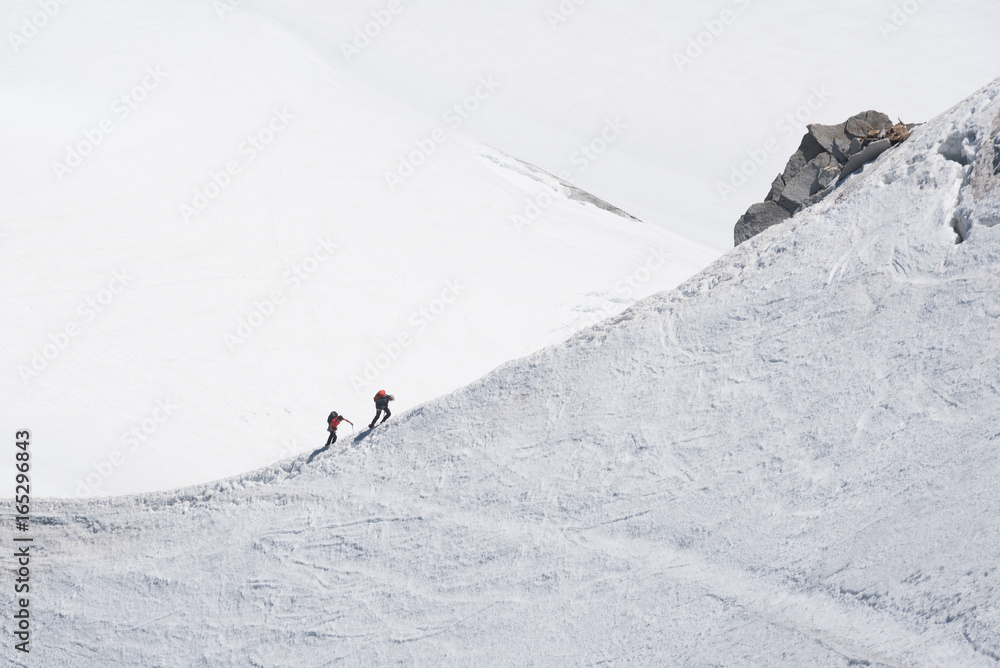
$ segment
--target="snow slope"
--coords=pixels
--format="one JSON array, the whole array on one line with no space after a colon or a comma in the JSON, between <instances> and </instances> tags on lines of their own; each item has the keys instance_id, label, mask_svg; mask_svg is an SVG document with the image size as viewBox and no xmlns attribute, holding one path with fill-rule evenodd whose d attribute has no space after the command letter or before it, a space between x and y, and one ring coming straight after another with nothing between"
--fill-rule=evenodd
<instances>
[{"instance_id":1,"label":"snow slope","mask_svg":"<svg viewBox=\"0 0 1000 668\"><path fill-rule=\"evenodd\" d=\"M33 525L41 548L33 612L39 640L32 658L50 666L89 665L476 665L995 666L1000 656L998 437L997 319L1000 314L1000 233L995 222L1000 91L999 80L915 133L814 209L747 242L674 291L652 297L565 342L504 366L469 386L408 412L371 435L307 462L302 457L223 483L134 497L44 502ZM967 241L956 245L955 216L970 222Z\"/></svg>"},{"instance_id":2,"label":"snow slope","mask_svg":"<svg viewBox=\"0 0 1000 668\"><path fill-rule=\"evenodd\" d=\"M384 387L409 407L453 390L509 360L559 341L643 297L674 286L711 262L714 253L689 240L570 198L564 188L497 169L494 150L462 136L501 90L486 74L470 82L460 108L421 120L367 90L343 62L328 63L294 33L247 7L220 20L212 3L188 1L124 3L101 1L66 5L0 66L0 115L4 148L0 163L0 286L0 335L6 372L0 378L4 428L30 424L38 439L35 491L54 496L132 493L209 481L265 466L325 441L324 418L334 408L362 426L372 415L371 396ZM33 5L5 4L5 23L13 26Z\"/></svg>"}]
</instances>

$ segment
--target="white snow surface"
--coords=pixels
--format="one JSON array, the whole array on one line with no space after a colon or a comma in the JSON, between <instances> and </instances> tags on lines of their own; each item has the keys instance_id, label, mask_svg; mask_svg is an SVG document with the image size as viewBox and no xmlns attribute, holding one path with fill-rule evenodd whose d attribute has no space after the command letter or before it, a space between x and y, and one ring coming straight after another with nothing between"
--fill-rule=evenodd
<instances>
[{"instance_id":1,"label":"white snow surface","mask_svg":"<svg viewBox=\"0 0 1000 668\"><path fill-rule=\"evenodd\" d=\"M998 319L1000 315L1000 228L990 226L997 181L1000 80L922 128L815 208L750 240L671 292L653 296L571 339L504 366L462 389L397 416L365 438L346 438L311 463L299 456L249 475L178 491L108 499L45 501L34 519L40 551L32 603L38 641L31 665L321 666L332 665L995 666L1000 659L997 547L1000 542ZM954 222L971 220L966 242L955 244Z\"/></svg>"},{"instance_id":2,"label":"white snow surface","mask_svg":"<svg viewBox=\"0 0 1000 668\"><path fill-rule=\"evenodd\" d=\"M84 496L144 492L215 480L256 469L323 443L327 413L336 409L360 426L372 418L374 392L386 388L406 407L446 394L508 361L555 343L655 292L674 287L713 261L714 251L675 234L571 199L564 188L514 173L511 159L498 171L497 152L465 135L465 120L454 112L427 123L365 89L343 61L328 62L284 26L248 8L220 21L211 2L121 2L67 4L17 55L0 64L0 117L5 148L1 160L0 335L7 372L0 377L5 426L32 425L38 444L32 479L37 496ZM411 176L391 187L384 174L398 170L402 155L416 165ZM493 85L488 79L469 88L488 106ZM69 147L81 147L82 165L76 167ZM13 473L12 462L4 459L0 472ZM8 6L8 19L27 10Z\"/></svg>"}]
</instances>

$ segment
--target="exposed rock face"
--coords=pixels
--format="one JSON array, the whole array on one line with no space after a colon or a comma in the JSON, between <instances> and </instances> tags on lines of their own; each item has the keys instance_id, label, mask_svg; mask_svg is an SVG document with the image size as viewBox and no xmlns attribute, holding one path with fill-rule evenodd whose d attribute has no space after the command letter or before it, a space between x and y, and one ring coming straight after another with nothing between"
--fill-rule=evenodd
<instances>
[{"instance_id":1,"label":"exposed rock face","mask_svg":"<svg viewBox=\"0 0 1000 668\"><path fill-rule=\"evenodd\" d=\"M775 224L779 223L791 216L788 210L778 204L774 200L770 200L752 205L737 224L735 234L735 241L737 245Z\"/></svg>"},{"instance_id":2,"label":"exposed rock face","mask_svg":"<svg viewBox=\"0 0 1000 668\"><path fill-rule=\"evenodd\" d=\"M796 153L791 156L783 172L776 177L765 202L753 205L736 224L734 231L735 245L739 244L767 228L784 220L825 197L845 178L892 146L906 139L913 125L894 124L886 114L869 110L856 115L838 125L811 124Z\"/></svg>"}]
</instances>

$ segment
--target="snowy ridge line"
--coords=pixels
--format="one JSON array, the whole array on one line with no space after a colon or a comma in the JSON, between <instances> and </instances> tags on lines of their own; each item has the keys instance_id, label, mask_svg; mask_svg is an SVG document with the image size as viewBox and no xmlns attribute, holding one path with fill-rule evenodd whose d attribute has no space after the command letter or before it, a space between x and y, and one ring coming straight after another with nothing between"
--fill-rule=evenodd
<instances>
[{"instance_id":1,"label":"snowy ridge line","mask_svg":"<svg viewBox=\"0 0 1000 668\"><path fill-rule=\"evenodd\" d=\"M105 496L86 499L65 499L61 498L43 499L37 504L40 511L48 506L52 515L40 515L34 519L39 523L57 525L63 523L58 520L57 514L61 506L80 506L90 508L116 509L124 507L142 506L149 510L163 510L179 504L205 504L217 498L225 499L228 495L276 485L284 481L293 479L310 470L306 466L322 467L325 460L339 453L329 453L309 466L305 463L310 453L301 454L253 471L206 483L199 483L175 489L114 496ZM85 518L77 517L78 521Z\"/></svg>"},{"instance_id":2,"label":"snowy ridge line","mask_svg":"<svg viewBox=\"0 0 1000 668\"><path fill-rule=\"evenodd\" d=\"M739 277L751 262L736 261L728 255L729 261L719 260L673 290L640 300L618 315L584 328L562 343L554 344L525 357L507 361L488 374L447 396L418 406L405 412L395 413L389 428L398 427L408 419L420 416L424 410L433 411L439 402L446 401L452 410L457 407L456 400L468 394L473 394L489 382L487 376L523 367L534 368L550 361L557 351L577 345L594 344L609 332L643 317L669 313L673 307L687 302ZM214 481L160 491L92 498L85 501L60 498L38 500L38 506L80 503L84 505L111 508L120 503L130 506L141 504L159 508L169 507L181 503L204 503L220 495L275 485L315 470L324 474L334 473L326 468L354 448L372 447L392 435L382 427L363 440L354 440L362 434L351 435L352 445L323 453L311 464L306 463L313 451L306 452L255 470ZM733 254L748 254L751 261L766 250L751 251L750 241L734 249ZM43 516L38 521L59 522ZM346 437L342 437L337 444L348 442Z\"/></svg>"},{"instance_id":3,"label":"snowy ridge line","mask_svg":"<svg viewBox=\"0 0 1000 668\"><path fill-rule=\"evenodd\" d=\"M481 161L490 166L510 180L517 182L517 177L527 178L546 187L570 200L575 201L583 205L589 205L631 221L642 223L642 220L569 182L534 165L504 153L498 149L478 142L467 140L465 144Z\"/></svg>"},{"instance_id":4,"label":"snowy ridge line","mask_svg":"<svg viewBox=\"0 0 1000 668\"><path fill-rule=\"evenodd\" d=\"M772 264L775 254L793 250L799 243L795 236L801 228L820 218L840 199L863 187L865 175L873 177L874 164L862 174L852 177L852 181L829 198L816 204L783 223L767 228L730 251L673 289L640 300L616 316L609 317L602 322L582 330L571 337L569 341L593 342L600 339L595 334L605 333L643 316L672 314L674 309L736 282L749 271Z\"/></svg>"},{"instance_id":5,"label":"snowy ridge line","mask_svg":"<svg viewBox=\"0 0 1000 668\"><path fill-rule=\"evenodd\" d=\"M35 482L41 495L67 498L88 493L114 495L186 487L272 466L283 440L311 441L314 415L329 413L328 401L350 416L368 409L368 383L385 383L414 406L470 383L502 363L564 339L602 314L618 312L633 300L673 286L714 259L716 252L656 226L643 225L555 194L545 214L545 230L520 236L510 219L541 186L516 187L456 142L433 152L413 184L389 196L382 174L414 149L429 130L406 104L390 100L358 70L322 49L309 21L299 21L284 6L241 8L222 23L205 3L183 0L169 6L96 5L84 9L96 30L71 40L54 40L46 47L53 61L81 64L56 106L31 83L46 70L45 59L26 58L7 75L27 93L7 109L18 129L18 150L8 153L8 235L19 249L0 269L0 281L8 286L0 337L26 372L20 383L0 378L0 392L27 424L51 421L47 396L85 396L90 403L70 401L46 440L58 455ZM79 116L129 82L133 63L162 61L171 81L135 111L135 122L102 142L93 165L60 183L39 183L29 162L94 126ZM136 279L92 329L76 329L68 296L125 266ZM154 391L184 398L186 406L156 433L154 447L134 451L125 465L109 468L108 458L122 455L119 434L147 415ZM648 262L649 249L656 249L657 267L623 299L615 284ZM112 49L123 56L101 72L82 66L87 48ZM265 121L274 109L287 109L296 119L278 134ZM175 229L195 197L205 224ZM313 243L327 237L346 241L334 260ZM470 288L446 306L442 289L450 281ZM366 314L349 328L340 327L343 312ZM24 381L38 382L43 394L22 392ZM79 333L63 348L66 326Z\"/></svg>"}]
</instances>

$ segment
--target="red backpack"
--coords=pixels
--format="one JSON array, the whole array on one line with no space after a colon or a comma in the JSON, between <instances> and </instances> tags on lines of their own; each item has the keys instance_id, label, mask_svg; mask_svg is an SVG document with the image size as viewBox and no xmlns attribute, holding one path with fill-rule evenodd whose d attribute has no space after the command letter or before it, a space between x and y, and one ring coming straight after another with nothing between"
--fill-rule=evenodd
<instances>
[{"instance_id":1,"label":"red backpack","mask_svg":"<svg viewBox=\"0 0 1000 668\"><path fill-rule=\"evenodd\" d=\"M378 401L386 396L386 392L385 390L381 390L374 396L374 401Z\"/></svg>"}]
</instances>

